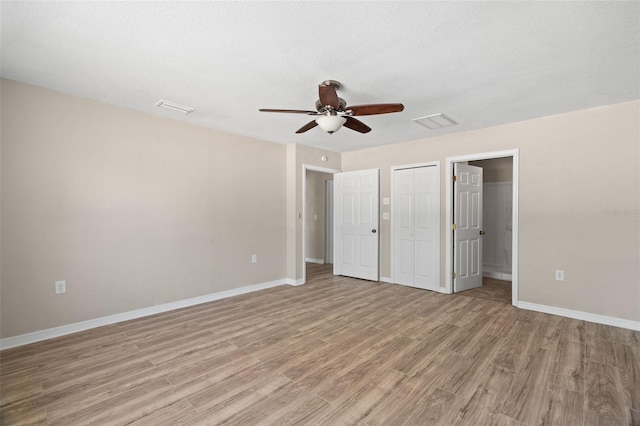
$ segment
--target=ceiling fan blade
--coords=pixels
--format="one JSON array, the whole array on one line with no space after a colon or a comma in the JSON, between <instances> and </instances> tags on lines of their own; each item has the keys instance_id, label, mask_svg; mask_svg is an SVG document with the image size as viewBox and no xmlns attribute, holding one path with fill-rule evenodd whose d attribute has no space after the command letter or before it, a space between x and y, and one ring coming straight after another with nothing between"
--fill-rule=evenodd
<instances>
[{"instance_id":1,"label":"ceiling fan blade","mask_svg":"<svg viewBox=\"0 0 640 426\"><path fill-rule=\"evenodd\" d=\"M303 133L317 126L318 125L316 121L314 120L313 120L306 124L296 131L296 133Z\"/></svg>"},{"instance_id":2,"label":"ceiling fan blade","mask_svg":"<svg viewBox=\"0 0 640 426\"><path fill-rule=\"evenodd\" d=\"M348 111L351 110L354 116L371 115L381 114L392 113L403 111L404 107L402 103L389 103L385 104L375 104L361 105L349 106L344 110Z\"/></svg>"},{"instance_id":3,"label":"ceiling fan blade","mask_svg":"<svg viewBox=\"0 0 640 426\"><path fill-rule=\"evenodd\" d=\"M336 90L333 86L327 85L319 85L319 97L321 102L323 106L331 106L334 110L338 110L340 106L340 102L336 92Z\"/></svg>"},{"instance_id":4,"label":"ceiling fan blade","mask_svg":"<svg viewBox=\"0 0 640 426\"><path fill-rule=\"evenodd\" d=\"M279 109L278 109L259 109L260 112L267 112L288 113L296 113L301 114L316 115L320 114L316 111L300 110Z\"/></svg>"},{"instance_id":5,"label":"ceiling fan blade","mask_svg":"<svg viewBox=\"0 0 640 426\"><path fill-rule=\"evenodd\" d=\"M362 122L354 118L350 117L346 117L346 121L343 126L351 129L361 133L367 133L371 131L372 129Z\"/></svg>"}]
</instances>

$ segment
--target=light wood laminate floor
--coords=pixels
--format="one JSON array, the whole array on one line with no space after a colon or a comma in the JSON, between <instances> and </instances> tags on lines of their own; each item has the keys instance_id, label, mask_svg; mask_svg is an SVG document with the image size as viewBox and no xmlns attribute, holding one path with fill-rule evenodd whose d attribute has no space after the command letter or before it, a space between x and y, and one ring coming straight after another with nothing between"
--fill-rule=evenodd
<instances>
[{"instance_id":1,"label":"light wood laminate floor","mask_svg":"<svg viewBox=\"0 0 640 426\"><path fill-rule=\"evenodd\" d=\"M458 293L459 295L464 296L497 301L499 302L511 304L512 302L512 282L510 281L500 280L483 276L482 286Z\"/></svg>"},{"instance_id":2,"label":"light wood laminate floor","mask_svg":"<svg viewBox=\"0 0 640 426\"><path fill-rule=\"evenodd\" d=\"M308 284L299 287L283 286L75 334L0 352L2 425L48 424L53 425L171 425L182 424L287 425L513 425L613 425L640 424L640 333L623 329L512 308L509 304L473 297L442 294L405 287L332 276L327 266L309 267Z\"/></svg>"}]
</instances>

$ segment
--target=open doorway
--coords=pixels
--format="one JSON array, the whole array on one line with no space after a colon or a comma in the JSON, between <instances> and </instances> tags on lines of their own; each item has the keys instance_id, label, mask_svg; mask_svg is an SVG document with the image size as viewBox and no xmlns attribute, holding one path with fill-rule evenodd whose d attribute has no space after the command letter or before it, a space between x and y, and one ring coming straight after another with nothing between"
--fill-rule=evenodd
<instances>
[{"instance_id":1,"label":"open doorway","mask_svg":"<svg viewBox=\"0 0 640 426\"><path fill-rule=\"evenodd\" d=\"M512 220L513 192L513 157L502 157L498 158L472 161L467 164L483 168L483 229L485 233L483 237L483 277L491 278L510 282L512 278L512 233L513 229Z\"/></svg>"},{"instance_id":2,"label":"open doorway","mask_svg":"<svg viewBox=\"0 0 640 426\"><path fill-rule=\"evenodd\" d=\"M460 218L460 210L465 208L464 203L456 202L454 171L462 165L474 168L481 168L480 177L484 180L482 171L487 170L487 186L483 182L481 199L485 201L480 209L480 214L486 213L490 216L488 222L481 218L480 227L475 233L479 233L483 241L488 232L492 233L487 245L489 251L485 254L481 243L480 254L469 252L474 258L474 262L470 262L482 285L486 282L485 292L499 289L499 285L510 279L511 285L511 303L516 307L518 302L518 248L517 244L518 232L518 150L511 150L446 158L446 175L451 177L452 185L447 185L446 200L446 222L452 231L447 233L445 244L446 250L446 292L451 293L463 288L462 284L457 288L457 277L462 275L466 277L467 270L460 271L460 259L466 260L464 253L460 254L460 249L467 241L455 241L461 239L455 234L461 230L455 219ZM483 193L489 188L489 198ZM486 266L487 274L482 273ZM469 247L473 244L469 239Z\"/></svg>"},{"instance_id":3,"label":"open doorway","mask_svg":"<svg viewBox=\"0 0 640 426\"><path fill-rule=\"evenodd\" d=\"M332 248L333 208L332 202L333 198L332 190L333 176L338 170L329 169L310 165L304 165L303 182L303 239L302 243L303 251L303 282L306 282L308 276L332 270L332 260L333 252Z\"/></svg>"}]
</instances>

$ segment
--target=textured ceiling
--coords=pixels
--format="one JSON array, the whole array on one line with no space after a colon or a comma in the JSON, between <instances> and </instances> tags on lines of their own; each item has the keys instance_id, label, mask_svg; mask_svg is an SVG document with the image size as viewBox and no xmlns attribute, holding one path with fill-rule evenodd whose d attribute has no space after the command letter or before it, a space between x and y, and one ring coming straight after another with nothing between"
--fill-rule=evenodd
<instances>
[{"instance_id":1,"label":"textured ceiling","mask_svg":"<svg viewBox=\"0 0 640 426\"><path fill-rule=\"evenodd\" d=\"M347 2L88 2L1 2L1 71L2 77L188 122L279 143L301 143L340 152L434 136L640 98L640 2ZM405 106L404 112L360 118L374 130L362 135L345 128L330 136L317 128L300 135L293 132L311 119L305 115L262 113L257 108L314 109L318 83L330 78L341 81L344 86L338 93L349 105L401 101ZM413 122L413 118L443 112L460 125L432 131ZM196 108L189 116L153 106L160 98Z\"/></svg>"}]
</instances>

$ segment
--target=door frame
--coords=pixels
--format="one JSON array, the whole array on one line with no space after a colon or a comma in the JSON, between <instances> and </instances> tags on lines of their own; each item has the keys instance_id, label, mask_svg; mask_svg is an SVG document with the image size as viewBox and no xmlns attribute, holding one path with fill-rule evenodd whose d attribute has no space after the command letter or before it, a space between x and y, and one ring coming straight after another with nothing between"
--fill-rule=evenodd
<instances>
[{"instance_id":1,"label":"door frame","mask_svg":"<svg viewBox=\"0 0 640 426\"><path fill-rule=\"evenodd\" d=\"M436 218L440 228L441 224L440 211L441 194L440 181L440 161L432 161L430 162L416 163L412 164L393 166L390 168L391 172L390 185L391 185L390 220L390 281L395 284L394 251L395 250L394 243L394 201L395 197L394 172L398 170L414 168L429 167L436 167L437 171L435 185L437 192L436 201L437 199ZM437 248L436 253L437 261L437 265L440 265L441 255L441 241L440 232L436 232ZM438 266L436 273L436 283L438 283L437 288L440 288L440 266Z\"/></svg>"},{"instance_id":2,"label":"door frame","mask_svg":"<svg viewBox=\"0 0 640 426\"><path fill-rule=\"evenodd\" d=\"M327 180L325 183L325 263L333 263L333 210L333 180Z\"/></svg>"},{"instance_id":3,"label":"door frame","mask_svg":"<svg viewBox=\"0 0 640 426\"><path fill-rule=\"evenodd\" d=\"M453 221L453 187L451 178L453 175L453 163L508 157L512 157L513 166L512 187L512 303L513 306L518 307L519 297L519 275L518 270L519 260L519 248L518 241L519 229L518 206L519 182L519 149L506 150L464 155L458 156L446 157L445 164L445 176L447 180L445 196L445 286L442 292L452 294L453 292L452 278L453 266L453 238L451 228Z\"/></svg>"},{"instance_id":4,"label":"door frame","mask_svg":"<svg viewBox=\"0 0 640 426\"><path fill-rule=\"evenodd\" d=\"M341 170L334 169L318 166L307 164L302 164L302 280L301 284L306 283L306 261L305 263L306 255L306 206L307 190L306 186L307 182L307 170L315 171L329 174L333 174L341 172Z\"/></svg>"}]
</instances>

